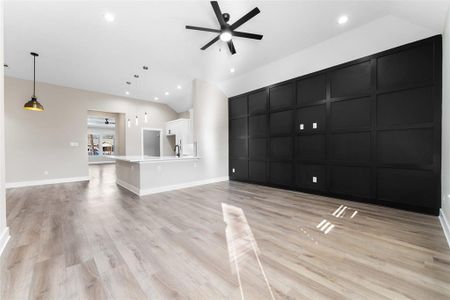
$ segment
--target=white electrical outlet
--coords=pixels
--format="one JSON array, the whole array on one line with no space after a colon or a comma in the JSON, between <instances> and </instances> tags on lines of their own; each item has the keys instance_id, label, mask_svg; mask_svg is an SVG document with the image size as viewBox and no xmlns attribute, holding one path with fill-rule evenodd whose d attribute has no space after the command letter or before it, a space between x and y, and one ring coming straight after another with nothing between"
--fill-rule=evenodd
<instances>
[{"instance_id":1,"label":"white electrical outlet","mask_svg":"<svg viewBox=\"0 0 450 300\"><path fill-rule=\"evenodd\" d=\"M232 168L232 173L235 173L235 168Z\"/></svg>"},{"instance_id":2,"label":"white electrical outlet","mask_svg":"<svg viewBox=\"0 0 450 300\"><path fill-rule=\"evenodd\" d=\"M312 177L312 182L315 183L317 183L317 177L315 176Z\"/></svg>"},{"instance_id":3,"label":"white electrical outlet","mask_svg":"<svg viewBox=\"0 0 450 300\"><path fill-rule=\"evenodd\" d=\"M299 126L300 130L304 130L304 124L300 124Z\"/></svg>"},{"instance_id":4,"label":"white electrical outlet","mask_svg":"<svg viewBox=\"0 0 450 300\"><path fill-rule=\"evenodd\" d=\"M312 126L313 129L317 129L317 123L313 123Z\"/></svg>"}]
</instances>

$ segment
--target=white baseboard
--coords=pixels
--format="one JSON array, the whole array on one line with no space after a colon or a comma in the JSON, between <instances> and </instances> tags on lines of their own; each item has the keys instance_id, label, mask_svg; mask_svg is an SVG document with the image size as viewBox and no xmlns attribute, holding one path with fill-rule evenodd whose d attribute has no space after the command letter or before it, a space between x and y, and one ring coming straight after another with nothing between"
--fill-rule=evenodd
<instances>
[{"instance_id":1,"label":"white baseboard","mask_svg":"<svg viewBox=\"0 0 450 300\"><path fill-rule=\"evenodd\" d=\"M442 209L440 209L439 219L442 227L449 246L450 248L450 224L444 213Z\"/></svg>"},{"instance_id":2,"label":"white baseboard","mask_svg":"<svg viewBox=\"0 0 450 300\"><path fill-rule=\"evenodd\" d=\"M129 184L125 182L118 179L116 180L117 184L121 186L139 196L141 196L153 194L170 191L186 188L209 184L219 182L226 181L230 180L228 176L218 177L197 181L193 181L184 183L153 188L147 189L140 189L137 187Z\"/></svg>"},{"instance_id":3,"label":"white baseboard","mask_svg":"<svg viewBox=\"0 0 450 300\"><path fill-rule=\"evenodd\" d=\"M52 184L65 183L84 181L89 181L91 177L87 176L82 177L60 178L55 179L41 180L32 181L12 182L6 183L5 186L7 189L12 188L24 187L35 186Z\"/></svg>"},{"instance_id":4,"label":"white baseboard","mask_svg":"<svg viewBox=\"0 0 450 300\"><path fill-rule=\"evenodd\" d=\"M89 165L102 164L113 164L116 162L114 161L91 161L93 162L88 162Z\"/></svg>"},{"instance_id":5,"label":"white baseboard","mask_svg":"<svg viewBox=\"0 0 450 300\"><path fill-rule=\"evenodd\" d=\"M9 229L9 227L6 227L3 231L0 236L0 256L1 256L10 238Z\"/></svg>"}]
</instances>

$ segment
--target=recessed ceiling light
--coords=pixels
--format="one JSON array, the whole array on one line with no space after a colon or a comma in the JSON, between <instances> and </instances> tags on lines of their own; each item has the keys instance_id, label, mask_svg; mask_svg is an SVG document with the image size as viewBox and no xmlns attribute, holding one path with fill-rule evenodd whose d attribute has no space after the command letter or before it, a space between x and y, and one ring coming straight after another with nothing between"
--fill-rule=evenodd
<instances>
[{"instance_id":1,"label":"recessed ceiling light","mask_svg":"<svg viewBox=\"0 0 450 300\"><path fill-rule=\"evenodd\" d=\"M111 22L109 23L114 22L115 18L115 15L112 13L108 12L104 14L104 17L105 21L109 22Z\"/></svg>"},{"instance_id":2,"label":"recessed ceiling light","mask_svg":"<svg viewBox=\"0 0 450 300\"><path fill-rule=\"evenodd\" d=\"M126 95L130 95L130 92L128 91L125 92Z\"/></svg>"},{"instance_id":3,"label":"recessed ceiling light","mask_svg":"<svg viewBox=\"0 0 450 300\"><path fill-rule=\"evenodd\" d=\"M235 68L230 68L230 72L233 73L235 72Z\"/></svg>"},{"instance_id":4,"label":"recessed ceiling light","mask_svg":"<svg viewBox=\"0 0 450 300\"><path fill-rule=\"evenodd\" d=\"M220 39L225 42L227 42L231 40L232 39L232 35L231 32L227 31L225 31L220 34Z\"/></svg>"},{"instance_id":5,"label":"recessed ceiling light","mask_svg":"<svg viewBox=\"0 0 450 300\"><path fill-rule=\"evenodd\" d=\"M177 89L182 89L181 85L177 85Z\"/></svg>"},{"instance_id":6,"label":"recessed ceiling light","mask_svg":"<svg viewBox=\"0 0 450 300\"><path fill-rule=\"evenodd\" d=\"M344 24L348 22L348 17L347 15L343 15L338 18L338 22L340 25Z\"/></svg>"},{"instance_id":7,"label":"recessed ceiling light","mask_svg":"<svg viewBox=\"0 0 450 300\"><path fill-rule=\"evenodd\" d=\"M165 95L168 96L169 94L169 92L165 92Z\"/></svg>"},{"instance_id":8,"label":"recessed ceiling light","mask_svg":"<svg viewBox=\"0 0 450 300\"><path fill-rule=\"evenodd\" d=\"M154 97L155 102L156 101L160 99L158 97Z\"/></svg>"}]
</instances>

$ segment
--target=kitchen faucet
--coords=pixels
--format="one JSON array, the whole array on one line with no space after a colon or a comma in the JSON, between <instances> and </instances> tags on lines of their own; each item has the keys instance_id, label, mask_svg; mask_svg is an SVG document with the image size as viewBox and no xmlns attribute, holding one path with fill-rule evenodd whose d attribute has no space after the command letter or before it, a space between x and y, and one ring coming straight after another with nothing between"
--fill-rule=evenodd
<instances>
[{"instance_id":1,"label":"kitchen faucet","mask_svg":"<svg viewBox=\"0 0 450 300\"><path fill-rule=\"evenodd\" d=\"M175 145L174 150L177 157L180 157L180 145Z\"/></svg>"}]
</instances>

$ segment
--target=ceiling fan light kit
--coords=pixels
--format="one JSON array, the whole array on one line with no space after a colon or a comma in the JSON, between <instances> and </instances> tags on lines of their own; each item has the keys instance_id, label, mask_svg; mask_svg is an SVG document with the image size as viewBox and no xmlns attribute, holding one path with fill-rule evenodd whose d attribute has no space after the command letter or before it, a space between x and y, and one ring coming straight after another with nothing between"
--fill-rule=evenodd
<instances>
[{"instance_id":1,"label":"ceiling fan light kit","mask_svg":"<svg viewBox=\"0 0 450 300\"><path fill-rule=\"evenodd\" d=\"M205 50L220 39L221 40L227 43L229 49L232 55L236 54L236 50L232 41L233 37L247 38L250 39L261 40L264 35L236 31L236 29L251 19L255 16L260 13L260 10L256 7L245 15L232 24L227 24L231 16L227 13L222 13L220 9L219 5L217 1L210 1L215 14L220 26L220 29L216 29L194 26L186 25L185 27L186 29L217 33L218 35L213 39L201 48L201 50Z\"/></svg>"}]
</instances>

